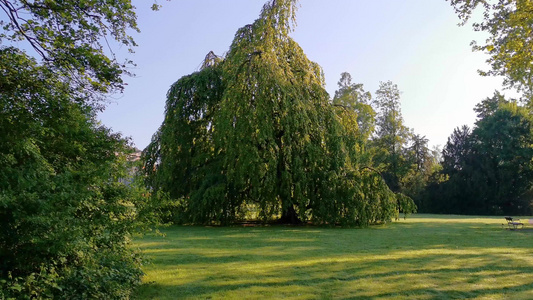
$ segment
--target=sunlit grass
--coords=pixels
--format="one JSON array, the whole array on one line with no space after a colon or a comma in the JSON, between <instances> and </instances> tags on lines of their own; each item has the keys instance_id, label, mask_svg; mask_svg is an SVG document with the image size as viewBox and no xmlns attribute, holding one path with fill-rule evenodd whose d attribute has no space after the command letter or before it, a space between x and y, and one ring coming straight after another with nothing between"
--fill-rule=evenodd
<instances>
[{"instance_id":1,"label":"sunlit grass","mask_svg":"<svg viewBox=\"0 0 533 300\"><path fill-rule=\"evenodd\" d=\"M278 298L301 299L341 299L345 298L400 299L439 299L458 298L481 299L533 299L533 230L533 225L527 224L522 231L505 230L503 217L474 217L418 215L388 225L359 229L272 226L268 227L172 227L164 229L165 237L145 237L136 241L136 246L140 247L153 262L145 267L144 283L137 291L137 299L274 299Z\"/></svg>"}]
</instances>

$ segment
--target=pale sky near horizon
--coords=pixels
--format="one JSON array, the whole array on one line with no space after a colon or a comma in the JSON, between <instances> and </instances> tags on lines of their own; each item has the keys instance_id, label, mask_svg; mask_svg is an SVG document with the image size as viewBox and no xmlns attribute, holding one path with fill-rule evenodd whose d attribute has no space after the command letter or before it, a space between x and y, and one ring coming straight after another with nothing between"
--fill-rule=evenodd
<instances>
[{"instance_id":1,"label":"pale sky near horizon","mask_svg":"<svg viewBox=\"0 0 533 300\"><path fill-rule=\"evenodd\" d=\"M454 128L466 124L472 126L475 120L474 105L493 94L496 89L501 90L501 78L480 77L477 73L477 69L488 69L483 52L472 53L470 43L474 39L480 40L483 36L473 31L470 25L458 27L459 20L448 2L443 0L301 0L297 15L297 25L291 35L310 59L323 67L327 90L332 97L342 72L350 72L354 83L363 83L366 90L374 94L381 81L391 80L401 91L402 114L406 125L416 133L428 137L431 146L443 146ZM140 150L146 147L163 120L167 89L180 78L196 71L209 50L221 55L228 51L236 31L241 27L257 19L266 0L185 0L159 1L163 6L159 12L150 11L150 1L133 0L138 12L138 23L141 33L134 36L139 46L131 57L138 65L133 71L137 76L125 78L128 85L123 95L118 95L99 117L103 124L126 136L130 136Z\"/></svg>"}]
</instances>

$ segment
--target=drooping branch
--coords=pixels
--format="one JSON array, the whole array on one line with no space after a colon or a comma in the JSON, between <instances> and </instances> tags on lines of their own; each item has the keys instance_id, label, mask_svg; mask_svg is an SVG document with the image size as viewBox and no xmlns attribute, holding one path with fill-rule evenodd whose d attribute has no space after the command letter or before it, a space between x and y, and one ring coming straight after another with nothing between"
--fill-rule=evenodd
<instances>
[{"instance_id":1,"label":"drooping branch","mask_svg":"<svg viewBox=\"0 0 533 300\"><path fill-rule=\"evenodd\" d=\"M181 222L203 223L235 221L239 211L249 209L249 204L265 220L279 219L283 222L294 223L311 219L319 223L367 224L376 220L390 221L395 207L386 184L367 172L360 172L357 163L360 149L354 143L357 133L350 125L356 124L356 114L348 114L339 118L335 106L354 111L344 105L332 105L325 90L323 74L320 67L308 59L301 48L289 36L289 25L295 10L296 0L273 0L265 4L260 18L252 24L239 29L223 62L212 67L212 62L218 59L212 52L207 55L200 71L183 77L174 84L168 94L165 120L160 131L161 138L149 149L158 149L161 162L156 172L150 175L157 179L155 189L168 193L180 203L180 211L177 217ZM357 212L360 207L367 206L361 201L375 201L365 211ZM369 197L360 197L361 189L369 190ZM209 120L197 116L208 116Z\"/></svg>"}]
</instances>

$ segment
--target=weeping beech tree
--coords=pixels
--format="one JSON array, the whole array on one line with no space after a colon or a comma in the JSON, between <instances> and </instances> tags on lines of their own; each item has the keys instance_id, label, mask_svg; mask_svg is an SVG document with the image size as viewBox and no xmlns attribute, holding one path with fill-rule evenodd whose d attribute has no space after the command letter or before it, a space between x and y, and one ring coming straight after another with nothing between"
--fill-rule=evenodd
<instances>
[{"instance_id":1,"label":"weeping beech tree","mask_svg":"<svg viewBox=\"0 0 533 300\"><path fill-rule=\"evenodd\" d=\"M209 52L200 71L181 78L169 89L165 120L144 153L146 182L156 196L163 194L176 201L173 207L176 221L186 223L233 222L251 206L258 211L261 219L293 223L309 220L318 223L357 225L388 221L397 214L395 195L389 190L379 174L361 163L364 149L360 145L356 111L330 104L320 66L307 58L298 44L288 36L295 19L296 0L274 0L265 4L259 18L252 24L239 29L227 55L223 59Z\"/></svg>"}]
</instances>

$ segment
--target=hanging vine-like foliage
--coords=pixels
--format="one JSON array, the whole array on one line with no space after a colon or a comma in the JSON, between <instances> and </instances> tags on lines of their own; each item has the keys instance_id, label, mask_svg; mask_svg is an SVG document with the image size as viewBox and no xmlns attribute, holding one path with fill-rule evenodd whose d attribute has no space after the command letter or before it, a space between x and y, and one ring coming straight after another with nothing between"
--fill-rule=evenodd
<instances>
[{"instance_id":1,"label":"hanging vine-like foliage","mask_svg":"<svg viewBox=\"0 0 533 300\"><path fill-rule=\"evenodd\" d=\"M355 113L342 112L330 104L321 67L308 59L298 44L288 36L295 19L296 0L273 0L266 3L258 20L238 30L228 53L224 59L209 53L200 71L180 79L168 91L165 120L144 153L146 181L155 194L164 193L178 202L175 212L176 221L188 223L227 223L236 220L246 207L254 207L263 220L278 219L283 222L293 223L310 220L317 223L360 225L389 220L397 214L395 198L378 174L361 165L363 150L357 142L359 133Z\"/></svg>"}]
</instances>

